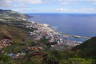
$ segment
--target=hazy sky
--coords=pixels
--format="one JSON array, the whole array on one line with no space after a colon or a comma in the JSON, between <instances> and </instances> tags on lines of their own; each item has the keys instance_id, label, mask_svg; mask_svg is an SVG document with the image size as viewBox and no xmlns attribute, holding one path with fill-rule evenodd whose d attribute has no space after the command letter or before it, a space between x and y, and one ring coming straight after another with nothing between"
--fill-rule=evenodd
<instances>
[{"instance_id":1,"label":"hazy sky","mask_svg":"<svg viewBox=\"0 0 96 64\"><path fill-rule=\"evenodd\" d=\"M0 0L0 8L5 9L10 9L24 13L96 13L96 0Z\"/></svg>"}]
</instances>

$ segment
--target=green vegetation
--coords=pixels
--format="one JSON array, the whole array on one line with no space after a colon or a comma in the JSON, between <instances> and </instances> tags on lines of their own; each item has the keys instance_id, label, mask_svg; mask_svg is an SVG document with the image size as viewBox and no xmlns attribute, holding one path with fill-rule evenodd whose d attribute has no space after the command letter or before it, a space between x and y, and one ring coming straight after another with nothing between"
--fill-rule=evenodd
<instances>
[{"instance_id":1,"label":"green vegetation","mask_svg":"<svg viewBox=\"0 0 96 64\"><path fill-rule=\"evenodd\" d=\"M80 45L77 46L73 48L74 52L75 50L77 54L78 52L78 56L79 55L82 57L87 57L91 58L89 57L96 58L96 50L95 52L96 48L96 37L94 37L86 41Z\"/></svg>"}]
</instances>

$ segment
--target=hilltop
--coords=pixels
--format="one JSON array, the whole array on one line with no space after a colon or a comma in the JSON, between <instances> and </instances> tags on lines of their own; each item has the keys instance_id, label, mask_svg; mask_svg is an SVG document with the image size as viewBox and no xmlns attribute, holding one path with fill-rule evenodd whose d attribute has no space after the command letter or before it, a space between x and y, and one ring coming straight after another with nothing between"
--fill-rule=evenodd
<instances>
[{"instance_id":1,"label":"hilltop","mask_svg":"<svg viewBox=\"0 0 96 64\"><path fill-rule=\"evenodd\" d=\"M26 21L27 20L27 16L23 14L15 12L16 11L8 10L4 10L0 9L0 20L3 21Z\"/></svg>"}]
</instances>

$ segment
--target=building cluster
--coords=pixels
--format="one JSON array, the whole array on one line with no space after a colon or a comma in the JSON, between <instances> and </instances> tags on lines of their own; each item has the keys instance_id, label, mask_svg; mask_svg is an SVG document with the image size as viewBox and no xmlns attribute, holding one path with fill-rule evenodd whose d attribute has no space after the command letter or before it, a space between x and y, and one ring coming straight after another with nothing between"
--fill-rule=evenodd
<instances>
[{"instance_id":1,"label":"building cluster","mask_svg":"<svg viewBox=\"0 0 96 64\"><path fill-rule=\"evenodd\" d=\"M55 44L56 45L52 45L50 46L54 49L61 50L66 50L67 48L67 50L72 48L73 47L78 46L76 45L80 45L80 43L76 41L69 40L65 40L61 43Z\"/></svg>"},{"instance_id":2,"label":"building cluster","mask_svg":"<svg viewBox=\"0 0 96 64\"><path fill-rule=\"evenodd\" d=\"M4 48L11 45L12 43L13 42L9 39L4 39L0 40L0 49Z\"/></svg>"},{"instance_id":3,"label":"building cluster","mask_svg":"<svg viewBox=\"0 0 96 64\"><path fill-rule=\"evenodd\" d=\"M65 45L74 46L78 45L78 41L66 40L64 36L65 35L63 35L57 31L55 30L53 30L55 29L49 26L51 25L46 24L42 24L32 21L32 23L27 24L26 27L32 29L30 28L38 29L33 31L34 32L29 32L29 33L33 38L35 40L39 40L44 37L44 38L48 39L49 43L52 42L57 42L56 46L57 45L61 45L59 44L63 45L61 44Z\"/></svg>"},{"instance_id":4,"label":"building cluster","mask_svg":"<svg viewBox=\"0 0 96 64\"><path fill-rule=\"evenodd\" d=\"M6 54L9 56L14 59L17 59L24 58L25 54L26 55L29 51L32 56L39 56L37 55L41 56L47 54L41 51L42 49L43 51L43 47L33 46L29 47L31 46L29 46L26 48L27 52L22 52L24 51L16 53L12 53Z\"/></svg>"},{"instance_id":5,"label":"building cluster","mask_svg":"<svg viewBox=\"0 0 96 64\"><path fill-rule=\"evenodd\" d=\"M26 27L32 29L30 28L38 29L33 31L34 32L30 32L30 34L35 40L39 40L44 37L47 39L49 39L49 42L54 42L56 38L55 38L58 33L59 32L57 32L47 24L41 24L34 22L32 22L32 24L26 26Z\"/></svg>"},{"instance_id":6,"label":"building cluster","mask_svg":"<svg viewBox=\"0 0 96 64\"><path fill-rule=\"evenodd\" d=\"M38 51L43 50L43 47L39 47L33 46L32 47L28 47L28 50L34 51Z\"/></svg>"}]
</instances>

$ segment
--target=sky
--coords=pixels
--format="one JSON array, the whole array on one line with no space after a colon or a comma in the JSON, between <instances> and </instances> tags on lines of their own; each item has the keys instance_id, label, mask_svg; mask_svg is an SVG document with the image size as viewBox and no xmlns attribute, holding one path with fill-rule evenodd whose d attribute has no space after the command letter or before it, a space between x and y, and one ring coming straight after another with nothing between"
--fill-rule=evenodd
<instances>
[{"instance_id":1,"label":"sky","mask_svg":"<svg viewBox=\"0 0 96 64\"><path fill-rule=\"evenodd\" d=\"M96 14L96 0L0 0L0 9L9 9L23 13L81 13L92 14Z\"/></svg>"}]
</instances>

